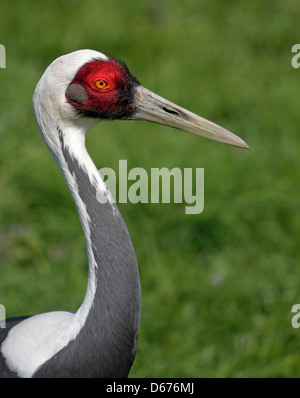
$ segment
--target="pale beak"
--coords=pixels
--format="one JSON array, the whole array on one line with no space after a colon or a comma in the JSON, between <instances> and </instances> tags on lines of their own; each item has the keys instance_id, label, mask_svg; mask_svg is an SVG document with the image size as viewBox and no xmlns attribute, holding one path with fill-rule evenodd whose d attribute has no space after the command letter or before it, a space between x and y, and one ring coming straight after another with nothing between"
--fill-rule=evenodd
<instances>
[{"instance_id":1,"label":"pale beak","mask_svg":"<svg viewBox=\"0 0 300 398\"><path fill-rule=\"evenodd\" d=\"M249 146L239 137L227 130L191 112L161 97L141 86L137 86L135 99L136 101L136 107L132 119L139 120L149 121L172 127L192 133L212 140L217 141L234 146L244 148L249 148Z\"/></svg>"}]
</instances>

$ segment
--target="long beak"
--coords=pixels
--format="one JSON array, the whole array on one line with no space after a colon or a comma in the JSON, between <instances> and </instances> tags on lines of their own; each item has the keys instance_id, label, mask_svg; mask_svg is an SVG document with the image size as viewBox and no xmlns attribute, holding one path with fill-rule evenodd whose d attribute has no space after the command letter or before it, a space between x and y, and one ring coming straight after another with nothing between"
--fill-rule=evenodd
<instances>
[{"instance_id":1,"label":"long beak","mask_svg":"<svg viewBox=\"0 0 300 398\"><path fill-rule=\"evenodd\" d=\"M141 86L137 86L135 99L136 101L136 108L132 119L139 120L149 121L172 127L192 133L212 140L217 141L234 146L244 148L249 148L247 144L239 137L227 130L191 112L161 97Z\"/></svg>"}]
</instances>

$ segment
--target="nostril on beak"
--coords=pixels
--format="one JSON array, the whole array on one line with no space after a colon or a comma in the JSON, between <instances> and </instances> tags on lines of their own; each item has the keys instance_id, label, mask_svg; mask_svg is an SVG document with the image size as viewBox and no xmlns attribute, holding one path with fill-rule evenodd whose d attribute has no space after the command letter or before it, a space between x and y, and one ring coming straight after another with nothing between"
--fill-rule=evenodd
<instances>
[{"instance_id":1,"label":"nostril on beak","mask_svg":"<svg viewBox=\"0 0 300 398\"><path fill-rule=\"evenodd\" d=\"M164 106L161 108L166 112L170 114L176 115L179 116L179 113Z\"/></svg>"}]
</instances>

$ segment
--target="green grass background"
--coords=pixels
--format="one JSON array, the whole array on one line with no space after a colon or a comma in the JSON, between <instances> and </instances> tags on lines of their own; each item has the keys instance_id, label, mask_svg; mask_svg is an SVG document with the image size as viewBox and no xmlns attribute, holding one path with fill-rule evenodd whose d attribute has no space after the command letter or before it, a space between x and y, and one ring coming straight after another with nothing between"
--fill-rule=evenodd
<instances>
[{"instance_id":1,"label":"green grass background","mask_svg":"<svg viewBox=\"0 0 300 398\"><path fill-rule=\"evenodd\" d=\"M143 297L141 328L137 354L130 377L300 377L300 330L291 327L291 307L300 301L300 228L299 205L300 183L299 92L300 70L291 68L292 46L300 41L300 9L297 1L232 1L176 0L78 1L0 0L0 43L7 47L6 69L0 69L0 300L6 307L8 317L56 310L76 311L82 300L86 289L87 263L83 236L73 202L58 169L44 145L34 121L31 99L34 88L47 65L60 55L82 48L91 48L122 58L142 84L151 90L229 129L242 137L251 146L248 151L227 146L154 124L121 121L97 125L87 136L87 147L98 168L106 166L118 170L118 159L128 159L128 168L142 167L150 172L151 167L203 167L205 171L205 208L201 215L185 215L184 204L123 204L119 206L130 231L139 263Z\"/></svg>"}]
</instances>

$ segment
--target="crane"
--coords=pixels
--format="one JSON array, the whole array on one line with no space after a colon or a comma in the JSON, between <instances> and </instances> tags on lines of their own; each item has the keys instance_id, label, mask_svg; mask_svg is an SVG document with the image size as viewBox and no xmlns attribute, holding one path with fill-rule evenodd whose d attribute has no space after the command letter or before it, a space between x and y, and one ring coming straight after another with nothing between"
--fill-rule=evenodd
<instances>
[{"instance_id":1,"label":"crane","mask_svg":"<svg viewBox=\"0 0 300 398\"><path fill-rule=\"evenodd\" d=\"M101 377L127 377L135 357L140 322L141 304L141 292L137 260L127 227L110 193L106 203L99 203L96 198L97 191L106 192L107 188L101 176L86 150L85 143L86 132L98 122L106 120L144 120L166 125L217 141L242 148L249 148L244 141L229 131L155 94L142 86L130 72L126 65L100 52L92 50L79 50L57 58L49 65L36 86L33 97L34 116L42 137L65 179L76 206L84 234L89 266L87 286L84 299L77 312L57 311L7 320L5 329L0 329L0 377L38 378Z\"/></svg>"}]
</instances>

